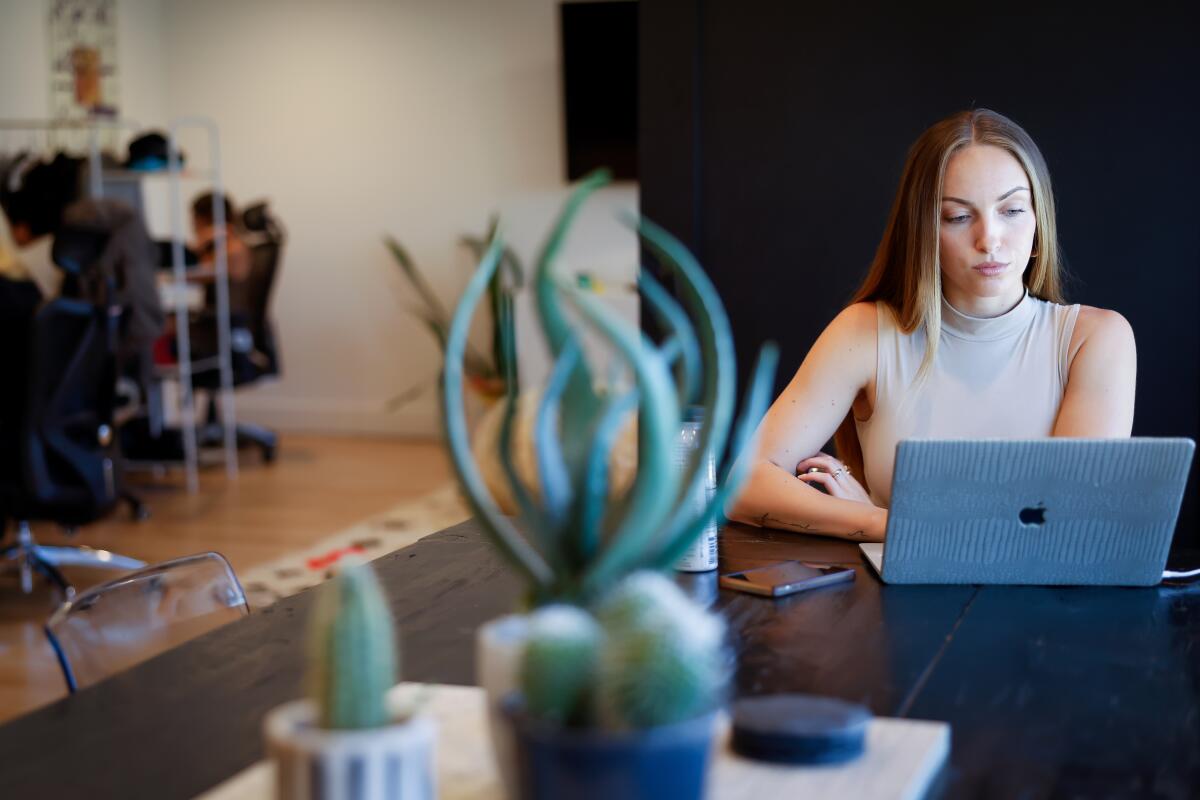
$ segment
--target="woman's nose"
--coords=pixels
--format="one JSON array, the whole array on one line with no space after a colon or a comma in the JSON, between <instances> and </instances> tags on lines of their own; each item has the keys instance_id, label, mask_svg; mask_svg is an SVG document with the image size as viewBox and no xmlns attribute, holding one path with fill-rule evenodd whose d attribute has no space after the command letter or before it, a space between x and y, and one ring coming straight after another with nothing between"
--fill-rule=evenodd
<instances>
[{"instance_id":1,"label":"woman's nose","mask_svg":"<svg viewBox=\"0 0 1200 800\"><path fill-rule=\"evenodd\" d=\"M984 218L979 224L976 240L976 246L979 251L986 254L990 254L997 251L1000 245L1000 233L998 225Z\"/></svg>"}]
</instances>

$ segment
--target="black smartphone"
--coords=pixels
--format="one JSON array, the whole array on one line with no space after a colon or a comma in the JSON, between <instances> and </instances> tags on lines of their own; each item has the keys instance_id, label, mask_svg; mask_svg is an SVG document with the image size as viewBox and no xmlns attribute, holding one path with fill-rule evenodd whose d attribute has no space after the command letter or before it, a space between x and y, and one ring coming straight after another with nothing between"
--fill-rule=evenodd
<instances>
[{"instance_id":1,"label":"black smartphone","mask_svg":"<svg viewBox=\"0 0 1200 800\"><path fill-rule=\"evenodd\" d=\"M722 587L770 597L779 597L805 590L842 582L854 581L856 571L852 568L833 565L813 564L790 560L720 576L719 582Z\"/></svg>"}]
</instances>

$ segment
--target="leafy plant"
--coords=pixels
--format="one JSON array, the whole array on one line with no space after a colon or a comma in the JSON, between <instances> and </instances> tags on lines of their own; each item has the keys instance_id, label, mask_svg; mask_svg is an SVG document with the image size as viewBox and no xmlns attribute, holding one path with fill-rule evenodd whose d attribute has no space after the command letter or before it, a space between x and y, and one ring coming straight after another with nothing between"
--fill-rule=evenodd
<instances>
[{"instance_id":1,"label":"leafy plant","mask_svg":"<svg viewBox=\"0 0 1200 800\"><path fill-rule=\"evenodd\" d=\"M504 396L508 381L515 381L518 375L515 361L510 362L502 344L505 337L512 334L504 332L513 325L512 306L512 293L524 284L524 267L511 248L504 247L500 257L501 269L496 270L487 285L492 315L492 347L486 356L468 343L463 346L464 375L471 387L485 396L496 398ZM404 277L415 292L421 303L409 307L409 311L421 321L434 337L444 354L449 334L450 317L440 299L417 267L409 252L394 237L386 236L384 242ZM496 230L497 220L494 216L484 237L462 236L458 243L471 251L477 262L481 260ZM387 406L394 410L419 395L424 388L420 383L391 398Z\"/></svg>"}]
</instances>

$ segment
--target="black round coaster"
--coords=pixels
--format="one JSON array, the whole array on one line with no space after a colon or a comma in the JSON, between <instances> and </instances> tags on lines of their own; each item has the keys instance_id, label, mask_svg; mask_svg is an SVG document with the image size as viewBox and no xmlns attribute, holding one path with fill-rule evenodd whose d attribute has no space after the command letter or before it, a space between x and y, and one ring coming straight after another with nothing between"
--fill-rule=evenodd
<instances>
[{"instance_id":1,"label":"black round coaster","mask_svg":"<svg viewBox=\"0 0 1200 800\"><path fill-rule=\"evenodd\" d=\"M849 761L864 751L866 730L872 716L865 707L834 698L797 694L779 694L743 698L732 705L732 750L750 759L793 764L825 764Z\"/></svg>"}]
</instances>

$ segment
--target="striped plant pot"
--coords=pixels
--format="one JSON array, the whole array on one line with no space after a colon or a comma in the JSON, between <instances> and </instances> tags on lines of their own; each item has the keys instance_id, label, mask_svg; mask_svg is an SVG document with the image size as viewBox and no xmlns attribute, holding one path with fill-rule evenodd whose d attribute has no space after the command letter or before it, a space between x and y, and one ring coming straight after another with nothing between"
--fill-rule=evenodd
<instances>
[{"instance_id":1,"label":"striped plant pot","mask_svg":"<svg viewBox=\"0 0 1200 800\"><path fill-rule=\"evenodd\" d=\"M275 800L433 800L437 796L434 752L435 726L429 716L419 715L403 723L369 730L328 730L316 727L316 708L309 700L297 700L274 709L264 719L264 733L269 756L277 766Z\"/></svg>"}]
</instances>

